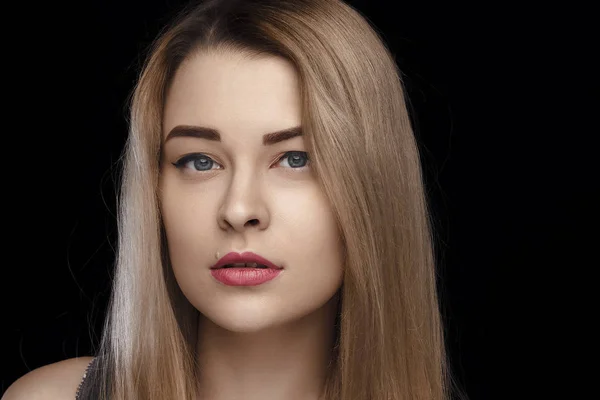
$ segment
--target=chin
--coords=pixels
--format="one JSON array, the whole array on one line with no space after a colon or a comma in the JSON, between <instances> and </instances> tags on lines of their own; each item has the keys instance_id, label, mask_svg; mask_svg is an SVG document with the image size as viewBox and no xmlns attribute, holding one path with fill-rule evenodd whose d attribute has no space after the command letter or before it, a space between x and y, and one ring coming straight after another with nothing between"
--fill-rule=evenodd
<instances>
[{"instance_id":1,"label":"chin","mask_svg":"<svg viewBox=\"0 0 600 400\"><path fill-rule=\"evenodd\" d=\"M269 329L284 324L290 321L283 320L277 316L259 309L251 310L245 308L233 310L229 309L214 310L213 312L207 313L200 312L201 324L210 324L217 328L234 333L246 333L248 334L262 332Z\"/></svg>"}]
</instances>

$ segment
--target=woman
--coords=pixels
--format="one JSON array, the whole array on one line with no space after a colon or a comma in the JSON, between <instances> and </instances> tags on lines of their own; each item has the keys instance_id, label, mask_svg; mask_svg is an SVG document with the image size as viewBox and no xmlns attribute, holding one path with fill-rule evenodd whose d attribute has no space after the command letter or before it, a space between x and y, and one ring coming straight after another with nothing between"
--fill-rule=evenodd
<instances>
[{"instance_id":1,"label":"woman","mask_svg":"<svg viewBox=\"0 0 600 400\"><path fill-rule=\"evenodd\" d=\"M29 373L10 388L4 399L30 398L36 390L56 399L327 399L446 399L448 390L443 337L436 290L431 229L417 146L409 123L399 72L383 41L360 14L339 0L263 0L229 1L211 0L186 8L154 44L132 98L130 135L126 145L120 202L118 257L110 307L98 356L62 361Z\"/></svg>"}]
</instances>

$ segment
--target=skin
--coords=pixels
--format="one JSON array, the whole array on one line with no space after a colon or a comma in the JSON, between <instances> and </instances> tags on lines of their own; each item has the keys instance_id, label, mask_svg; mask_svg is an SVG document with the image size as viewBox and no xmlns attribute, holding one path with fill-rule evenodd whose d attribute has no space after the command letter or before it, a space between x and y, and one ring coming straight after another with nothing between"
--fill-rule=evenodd
<instances>
[{"instance_id":1,"label":"skin","mask_svg":"<svg viewBox=\"0 0 600 400\"><path fill-rule=\"evenodd\" d=\"M200 397L207 400L258 399L317 399L323 387L334 336L335 304L343 276L341 239L329 203L320 188L308 161L299 152L295 160L284 153L307 151L301 135L269 146L262 143L264 134L301 125L301 102L297 76L294 67L284 59L272 57L249 61L234 53L201 53L190 56L179 69L167 94L163 125L163 147L159 196L173 271L183 293L200 314L198 342L199 380L198 384ZM210 268L221 256L231 252L251 251L285 268L273 281L252 287L226 286L211 276ZM220 131L220 141L194 137L167 137L173 128L184 125L209 127ZM173 164L189 153L202 153L211 159L199 165L192 160L178 168Z\"/></svg>"},{"instance_id":2,"label":"skin","mask_svg":"<svg viewBox=\"0 0 600 400\"><path fill-rule=\"evenodd\" d=\"M71 400L75 399L77 389L81 381L86 368L92 360L92 357L79 357L61 361L40 367L26 374L13 383L2 396L1 400L60 400L67 399Z\"/></svg>"}]
</instances>

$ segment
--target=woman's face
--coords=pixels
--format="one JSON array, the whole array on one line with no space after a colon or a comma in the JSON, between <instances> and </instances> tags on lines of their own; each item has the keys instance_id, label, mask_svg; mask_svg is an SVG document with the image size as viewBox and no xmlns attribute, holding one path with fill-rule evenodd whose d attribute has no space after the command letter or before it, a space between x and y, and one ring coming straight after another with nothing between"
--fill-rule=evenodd
<instances>
[{"instance_id":1,"label":"woman's face","mask_svg":"<svg viewBox=\"0 0 600 400\"><path fill-rule=\"evenodd\" d=\"M317 311L331 299L343 283L342 244L330 206L313 173L302 136L284 137L268 134L301 125L301 106L297 75L292 65L284 59L274 57L248 61L233 53L222 55L196 54L181 65L167 94L164 117L160 188L161 209L167 237L170 258L176 279L186 297L204 316L223 328L238 332L250 332L293 321ZM216 279L210 271L218 259L231 252L253 252L283 268L273 280L254 286L230 286ZM211 128L213 133L204 132L198 127Z\"/></svg>"}]
</instances>

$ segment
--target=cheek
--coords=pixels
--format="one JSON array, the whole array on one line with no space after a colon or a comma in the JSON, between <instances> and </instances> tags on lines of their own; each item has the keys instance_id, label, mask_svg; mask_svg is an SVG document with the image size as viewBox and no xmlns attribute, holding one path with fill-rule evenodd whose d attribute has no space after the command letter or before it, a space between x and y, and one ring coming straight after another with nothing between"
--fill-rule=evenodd
<instances>
[{"instance_id":1,"label":"cheek","mask_svg":"<svg viewBox=\"0 0 600 400\"><path fill-rule=\"evenodd\" d=\"M213 249L209 246L200 244L210 244L210 239L214 239L214 231L211 227L216 224L213 220L215 217L214 204L211 203L210 196L206 196L201 193L179 190L175 187L170 187L166 183L161 195L161 212L166 233L171 260L174 267L187 266L198 266L198 261L207 259L207 254Z\"/></svg>"},{"instance_id":2,"label":"cheek","mask_svg":"<svg viewBox=\"0 0 600 400\"><path fill-rule=\"evenodd\" d=\"M282 240L281 247L287 252L284 256L290 260L304 260L306 268L316 265L330 269L335 272L341 270L342 251L341 238L333 212L327 200L316 187L292 197L282 199L277 203L282 207L280 213L272 222L272 228L279 233L278 237Z\"/></svg>"},{"instance_id":3,"label":"cheek","mask_svg":"<svg viewBox=\"0 0 600 400\"><path fill-rule=\"evenodd\" d=\"M341 238L334 215L328 202L320 192L315 191L309 195L305 192L302 197L298 196L295 200L289 199L278 203L287 206L281 212L280 218L275 218L271 227L277 232L277 246L289 266L288 275L282 285L281 307L285 310L284 314L298 317L320 308L332 298L342 285L344 273L343 262L343 247Z\"/></svg>"}]
</instances>

